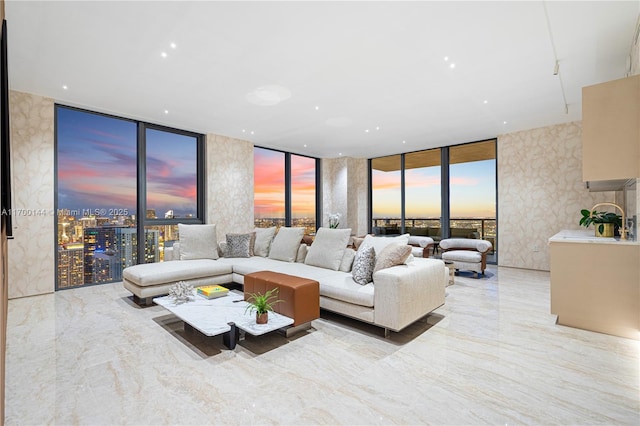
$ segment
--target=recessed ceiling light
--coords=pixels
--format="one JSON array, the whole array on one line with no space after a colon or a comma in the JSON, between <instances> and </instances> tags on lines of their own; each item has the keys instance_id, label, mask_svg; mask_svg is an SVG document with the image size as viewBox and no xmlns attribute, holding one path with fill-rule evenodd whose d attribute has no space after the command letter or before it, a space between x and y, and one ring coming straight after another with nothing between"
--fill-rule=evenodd
<instances>
[{"instance_id":1,"label":"recessed ceiling light","mask_svg":"<svg viewBox=\"0 0 640 426\"><path fill-rule=\"evenodd\" d=\"M338 153L339 156L342 156L342 153Z\"/></svg>"},{"instance_id":2,"label":"recessed ceiling light","mask_svg":"<svg viewBox=\"0 0 640 426\"><path fill-rule=\"evenodd\" d=\"M68 88L68 86L66 85L64 85L62 86L63 90L67 90Z\"/></svg>"},{"instance_id":3,"label":"recessed ceiling light","mask_svg":"<svg viewBox=\"0 0 640 426\"><path fill-rule=\"evenodd\" d=\"M406 141L404 140L401 142L404 144L406 144Z\"/></svg>"},{"instance_id":4,"label":"recessed ceiling light","mask_svg":"<svg viewBox=\"0 0 640 426\"><path fill-rule=\"evenodd\" d=\"M506 125L507 123L507 121L503 121L503 124Z\"/></svg>"},{"instance_id":5,"label":"recessed ceiling light","mask_svg":"<svg viewBox=\"0 0 640 426\"><path fill-rule=\"evenodd\" d=\"M242 133L245 133L247 131L244 129L242 129Z\"/></svg>"},{"instance_id":6,"label":"recessed ceiling light","mask_svg":"<svg viewBox=\"0 0 640 426\"><path fill-rule=\"evenodd\" d=\"M168 110L164 110L164 114L168 114L170 112Z\"/></svg>"},{"instance_id":7,"label":"recessed ceiling light","mask_svg":"<svg viewBox=\"0 0 640 426\"><path fill-rule=\"evenodd\" d=\"M254 131L251 131L250 134L253 135L254 135Z\"/></svg>"},{"instance_id":8,"label":"recessed ceiling light","mask_svg":"<svg viewBox=\"0 0 640 426\"><path fill-rule=\"evenodd\" d=\"M176 49L177 45L176 44L172 42L170 45L170 46L172 49Z\"/></svg>"},{"instance_id":9,"label":"recessed ceiling light","mask_svg":"<svg viewBox=\"0 0 640 426\"><path fill-rule=\"evenodd\" d=\"M376 126L376 130L380 130L380 127L378 126Z\"/></svg>"},{"instance_id":10,"label":"recessed ceiling light","mask_svg":"<svg viewBox=\"0 0 640 426\"><path fill-rule=\"evenodd\" d=\"M307 144L302 145L306 148L307 146Z\"/></svg>"},{"instance_id":11,"label":"recessed ceiling light","mask_svg":"<svg viewBox=\"0 0 640 426\"><path fill-rule=\"evenodd\" d=\"M369 129L365 129L364 132L367 133L369 132Z\"/></svg>"},{"instance_id":12,"label":"recessed ceiling light","mask_svg":"<svg viewBox=\"0 0 640 426\"><path fill-rule=\"evenodd\" d=\"M319 106L315 106L315 110L318 111L319 110Z\"/></svg>"},{"instance_id":13,"label":"recessed ceiling light","mask_svg":"<svg viewBox=\"0 0 640 426\"><path fill-rule=\"evenodd\" d=\"M455 68L455 63L451 63L450 66L451 69Z\"/></svg>"},{"instance_id":14,"label":"recessed ceiling light","mask_svg":"<svg viewBox=\"0 0 640 426\"><path fill-rule=\"evenodd\" d=\"M449 60L448 56L445 56L444 59L445 62Z\"/></svg>"},{"instance_id":15,"label":"recessed ceiling light","mask_svg":"<svg viewBox=\"0 0 640 426\"><path fill-rule=\"evenodd\" d=\"M166 52L161 52L161 57L166 58L168 57L166 56L168 56Z\"/></svg>"},{"instance_id":16,"label":"recessed ceiling light","mask_svg":"<svg viewBox=\"0 0 640 426\"><path fill-rule=\"evenodd\" d=\"M483 102L484 104L488 104L488 100L484 100Z\"/></svg>"}]
</instances>

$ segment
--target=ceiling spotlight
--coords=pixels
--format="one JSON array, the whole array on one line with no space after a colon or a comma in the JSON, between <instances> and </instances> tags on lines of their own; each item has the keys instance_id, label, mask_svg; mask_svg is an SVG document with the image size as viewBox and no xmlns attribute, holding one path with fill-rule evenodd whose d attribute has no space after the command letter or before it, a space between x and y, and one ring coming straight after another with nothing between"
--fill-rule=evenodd
<instances>
[{"instance_id":1,"label":"ceiling spotlight","mask_svg":"<svg viewBox=\"0 0 640 426\"><path fill-rule=\"evenodd\" d=\"M503 124L506 125L507 123L507 121L503 121Z\"/></svg>"},{"instance_id":2,"label":"ceiling spotlight","mask_svg":"<svg viewBox=\"0 0 640 426\"><path fill-rule=\"evenodd\" d=\"M401 142L404 144L406 144L406 141L404 140Z\"/></svg>"},{"instance_id":3,"label":"ceiling spotlight","mask_svg":"<svg viewBox=\"0 0 640 426\"><path fill-rule=\"evenodd\" d=\"M338 153L339 156L342 156L342 153Z\"/></svg>"},{"instance_id":4,"label":"ceiling spotlight","mask_svg":"<svg viewBox=\"0 0 640 426\"><path fill-rule=\"evenodd\" d=\"M306 148L307 146L307 144L305 144L302 146Z\"/></svg>"},{"instance_id":5,"label":"ceiling spotlight","mask_svg":"<svg viewBox=\"0 0 640 426\"><path fill-rule=\"evenodd\" d=\"M176 47L177 47L175 43L171 43L170 46L172 49L176 49Z\"/></svg>"},{"instance_id":6,"label":"ceiling spotlight","mask_svg":"<svg viewBox=\"0 0 640 426\"><path fill-rule=\"evenodd\" d=\"M254 131L251 131L250 134L253 135L254 135Z\"/></svg>"},{"instance_id":7,"label":"ceiling spotlight","mask_svg":"<svg viewBox=\"0 0 640 426\"><path fill-rule=\"evenodd\" d=\"M318 111L319 110L319 106L315 106L315 110Z\"/></svg>"},{"instance_id":8,"label":"ceiling spotlight","mask_svg":"<svg viewBox=\"0 0 640 426\"><path fill-rule=\"evenodd\" d=\"M445 62L449 60L448 56L445 56L444 59Z\"/></svg>"},{"instance_id":9,"label":"ceiling spotlight","mask_svg":"<svg viewBox=\"0 0 640 426\"><path fill-rule=\"evenodd\" d=\"M484 100L483 102L484 104L488 104L488 100Z\"/></svg>"},{"instance_id":10,"label":"ceiling spotlight","mask_svg":"<svg viewBox=\"0 0 640 426\"><path fill-rule=\"evenodd\" d=\"M161 57L163 58L167 58L167 56L168 56L166 52L161 52Z\"/></svg>"},{"instance_id":11,"label":"ceiling spotlight","mask_svg":"<svg viewBox=\"0 0 640 426\"><path fill-rule=\"evenodd\" d=\"M455 63L451 63L450 66L451 69L455 68Z\"/></svg>"},{"instance_id":12,"label":"ceiling spotlight","mask_svg":"<svg viewBox=\"0 0 640 426\"><path fill-rule=\"evenodd\" d=\"M64 85L62 86L63 90L67 90L68 88L68 86L66 85Z\"/></svg>"},{"instance_id":13,"label":"ceiling spotlight","mask_svg":"<svg viewBox=\"0 0 640 426\"><path fill-rule=\"evenodd\" d=\"M376 130L380 130L380 127L378 126L376 126Z\"/></svg>"},{"instance_id":14,"label":"ceiling spotlight","mask_svg":"<svg viewBox=\"0 0 640 426\"><path fill-rule=\"evenodd\" d=\"M168 114L169 112L169 111L165 109L164 112L164 114Z\"/></svg>"},{"instance_id":15,"label":"ceiling spotlight","mask_svg":"<svg viewBox=\"0 0 640 426\"><path fill-rule=\"evenodd\" d=\"M242 129L242 133L245 133L247 131L244 129Z\"/></svg>"},{"instance_id":16,"label":"ceiling spotlight","mask_svg":"<svg viewBox=\"0 0 640 426\"><path fill-rule=\"evenodd\" d=\"M365 133L369 133L369 129L365 129Z\"/></svg>"}]
</instances>

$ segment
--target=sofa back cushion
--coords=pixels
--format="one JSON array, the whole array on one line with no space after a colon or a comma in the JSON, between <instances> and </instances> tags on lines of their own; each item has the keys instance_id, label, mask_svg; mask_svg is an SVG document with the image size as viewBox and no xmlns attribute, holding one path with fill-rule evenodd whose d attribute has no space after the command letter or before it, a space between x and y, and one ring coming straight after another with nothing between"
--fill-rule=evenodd
<instances>
[{"instance_id":1,"label":"sofa back cushion","mask_svg":"<svg viewBox=\"0 0 640 426\"><path fill-rule=\"evenodd\" d=\"M293 262L296 260L297 254L304 232L305 228L299 227L280 227L276 236L271 244L268 257L275 260L280 260L288 262Z\"/></svg>"},{"instance_id":2,"label":"sofa back cushion","mask_svg":"<svg viewBox=\"0 0 640 426\"><path fill-rule=\"evenodd\" d=\"M346 272L351 272L356 252L354 249L350 248L346 248L344 251L342 259L340 264L339 271Z\"/></svg>"},{"instance_id":3,"label":"sofa back cushion","mask_svg":"<svg viewBox=\"0 0 640 426\"><path fill-rule=\"evenodd\" d=\"M272 241L276 231L276 227L271 227L269 228L255 228L256 236L253 249L253 253L255 256L268 257Z\"/></svg>"},{"instance_id":4,"label":"sofa back cushion","mask_svg":"<svg viewBox=\"0 0 640 426\"><path fill-rule=\"evenodd\" d=\"M203 259L219 259L218 248L215 224L196 224L190 225L182 224L178 224L179 231L180 253L180 260Z\"/></svg>"},{"instance_id":5,"label":"sofa back cushion","mask_svg":"<svg viewBox=\"0 0 640 426\"><path fill-rule=\"evenodd\" d=\"M398 236L394 237L375 237L371 235L367 235L361 245L359 249L366 245L374 247L377 256L388 245L394 243L401 243L405 245L408 245L410 235L408 234Z\"/></svg>"},{"instance_id":6,"label":"sofa back cushion","mask_svg":"<svg viewBox=\"0 0 640 426\"><path fill-rule=\"evenodd\" d=\"M305 264L320 267L337 271L340 266L342 258L351 234L351 228L341 229L335 229L320 227L317 232L313 243L310 247L305 260Z\"/></svg>"}]
</instances>

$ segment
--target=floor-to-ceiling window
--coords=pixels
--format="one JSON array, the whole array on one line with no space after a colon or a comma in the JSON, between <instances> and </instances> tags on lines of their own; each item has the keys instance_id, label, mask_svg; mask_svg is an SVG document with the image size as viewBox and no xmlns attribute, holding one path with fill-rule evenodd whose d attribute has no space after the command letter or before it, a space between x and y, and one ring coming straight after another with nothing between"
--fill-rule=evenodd
<instances>
[{"instance_id":1,"label":"floor-to-ceiling window","mask_svg":"<svg viewBox=\"0 0 640 426\"><path fill-rule=\"evenodd\" d=\"M56 227L56 289L120 281L125 267L144 262L155 262L163 259L163 249L177 239L177 223L202 223L203 203L201 194L203 170L203 139L200 135L78 109L57 105L56 110Z\"/></svg>"},{"instance_id":2,"label":"floor-to-ceiling window","mask_svg":"<svg viewBox=\"0 0 640 426\"><path fill-rule=\"evenodd\" d=\"M307 234L315 233L318 215L317 194L318 181L319 177L317 172L319 163L319 159L258 147L254 147L254 222L256 227L287 226L304 227Z\"/></svg>"},{"instance_id":3,"label":"floor-to-ceiling window","mask_svg":"<svg viewBox=\"0 0 640 426\"><path fill-rule=\"evenodd\" d=\"M485 239L491 242L495 250L497 230L496 213L496 140L485 141L449 147L449 182L450 236L467 238L471 237Z\"/></svg>"},{"instance_id":4,"label":"floor-to-ceiling window","mask_svg":"<svg viewBox=\"0 0 640 426\"><path fill-rule=\"evenodd\" d=\"M440 149L433 149L405 154L405 231L414 235L435 236L439 235L440 229L441 205L441 156Z\"/></svg>"},{"instance_id":5,"label":"floor-to-ceiling window","mask_svg":"<svg viewBox=\"0 0 640 426\"><path fill-rule=\"evenodd\" d=\"M443 237L481 238L489 241L495 246L489 261L495 261L497 239L496 204L496 139L485 141L371 159L371 232L381 235L405 232L433 237L436 242ZM442 227L443 218L448 218L448 226Z\"/></svg>"},{"instance_id":6,"label":"floor-to-ceiling window","mask_svg":"<svg viewBox=\"0 0 640 426\"><path fill-rule=\"evenodd\" d=\"M371 159L371 181L372 193L371 200L372 212L371 216L372 220L372 232L379 235L391 235L398 234L401 229L401 156L399 155L390 156Z\"/></svg>"}]
</instances>

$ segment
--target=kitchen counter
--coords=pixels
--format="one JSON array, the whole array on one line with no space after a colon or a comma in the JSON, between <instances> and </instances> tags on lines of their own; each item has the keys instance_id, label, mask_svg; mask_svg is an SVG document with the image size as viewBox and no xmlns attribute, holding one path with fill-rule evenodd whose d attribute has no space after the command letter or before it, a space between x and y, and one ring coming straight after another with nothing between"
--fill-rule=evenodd
<instances>
[{"instance_id":1,"label":"kitchen counter","mask_svg":"<svg viewBox=\"0 0 640 426\"><path fill-rule=\"evenodd\" d=\"M633 245L640 246L640 242L632 240L623 240L618 237L613 238L601 237L595 237L593 229L587 229L583 230L563 230L549 238L549 242L565 242L570 243L593 244L598 244Z\"/></svg>"},{"instance_id":2,"label":"kitchen counter","mask_svg":"<svg viewBox=\"0 0 640 426\"><path fill-rule=\"evenodd\" d=\"M609 238L595 237L592 230L564 230L549 239L551 272L551 313L557 315L557 323L563 325L640 340L640 255L640 244L636 241L631 241Z\"/></svg>"}]
</instances>

